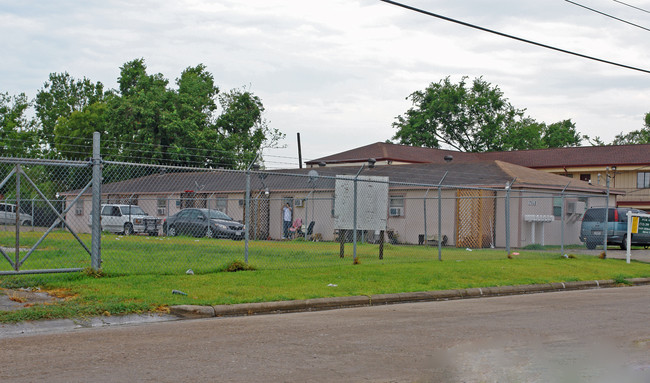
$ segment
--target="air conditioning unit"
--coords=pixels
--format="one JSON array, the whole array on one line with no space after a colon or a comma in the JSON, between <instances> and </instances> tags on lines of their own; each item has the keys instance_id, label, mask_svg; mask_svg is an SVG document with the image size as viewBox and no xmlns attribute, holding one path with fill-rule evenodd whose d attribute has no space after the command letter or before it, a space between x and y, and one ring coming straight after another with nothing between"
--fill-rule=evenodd
<instances>
[{"instance_id":1,"label":"air conditioning unit","mask_svg":"<svg viewBox=\"0 0 650 383\"><path fill-rule=\"evenodd\" d=\"M304 199L294 199L294 206L297 207L303 207L304 205Z\"/></svg>"},{"instance_id":2,"label":"air conditioning unit","mask_svg":"<svg viewBox=\"0 0 650 383\"><path fill-rule=\"evenodd\" d=\"M166 208L164 207L158 207L157 212L158 215L161 216L165 216L166 214Z\"/></svg>"},{"instance_id":3,"label":"air conditioning unit","mask_svg":"<svg viewBox=\"0 0 650 383\"><path fill-rule=\"evenodd\" d=\"M576 213L576 202L568 202L566 206L566 214L572 214Z\"/></svg>"},{"instance_id":4,"label":"air conditioning unit","mask_svg":"<svg viewBox=\"0 0 650 383\"><path fill-rule=\"evenodd\" d=\"M403 208L401 207L392 207L390 208L389 209L389 216L394 217L403 216Z\"/></svg>"}]
</instances>

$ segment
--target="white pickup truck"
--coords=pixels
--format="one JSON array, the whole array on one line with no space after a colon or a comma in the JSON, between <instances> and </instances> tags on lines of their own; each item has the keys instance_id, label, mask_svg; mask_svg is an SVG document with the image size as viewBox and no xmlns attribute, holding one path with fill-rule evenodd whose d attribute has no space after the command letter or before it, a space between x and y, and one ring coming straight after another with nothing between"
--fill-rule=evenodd
<instances>
[{"instance_id":1,"label":"white pickup truck","mask_svg":"<svg viewBox=\"0 0 650 383\"><path fill-rule=\"evenodd\" d=\"M130 235L136 233L146 233L152 236L158 236L160 219L147 215L138 205L105 204L101 206L100 221L102 230L114 233L118 233L126 235ZM89 221L89 225L92 226L92 214Z\"/></svg>"},{"instance_id":2,"label":"white pickup truck","mask_svg":"<svg viewBox=\"0 0 650 383\"><path fill-rule=\"evenodd\" d=\"M15 204L0 203L0 224L7 225L15 225L16 223L17 210L19 214L20 226L28 226L32 225L33 220L31 215L22 212L18 210Z\"/></svg>"}]
</instances>

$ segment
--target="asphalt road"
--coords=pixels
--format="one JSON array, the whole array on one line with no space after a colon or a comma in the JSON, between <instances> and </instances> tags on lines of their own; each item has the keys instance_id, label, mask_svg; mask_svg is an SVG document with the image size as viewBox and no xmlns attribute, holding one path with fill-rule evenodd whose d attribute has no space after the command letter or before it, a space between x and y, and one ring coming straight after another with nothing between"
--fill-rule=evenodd
<instances>
[{"instance_id":1,"label":"asphalt road","mask_svg":"<svg viewBox=\"0 0 650 383\"><path fill-rule=\"evenodd\" d=\"M433 382L650 382L650 286L640 286L397 305L275 315L208 319L116 326L32 335L11 336L0 339L0 382L125 382L129 381L168 382Z\"/></svg>"}]
</instances>

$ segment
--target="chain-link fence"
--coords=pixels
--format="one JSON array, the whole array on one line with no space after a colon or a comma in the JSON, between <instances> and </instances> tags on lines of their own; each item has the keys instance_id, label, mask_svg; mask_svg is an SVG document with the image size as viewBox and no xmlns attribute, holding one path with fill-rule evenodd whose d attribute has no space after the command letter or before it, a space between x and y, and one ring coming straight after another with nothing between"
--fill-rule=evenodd
<instances>
[{"instance_id":1,"label":"chain-link fence","mask_svg":"<svg viewBox=\"0 0 650 383\"><path fill-rule=\"evenodd\" d=\"M79 205L72 204L73 200L84 201L78 194L68 199L58 192L65 190L88 190L91 178L91 168L87 162L68 162L24 159L3 159L0 163L0 258L0 272L4 273L33 272L76 271L90 266L90 237L87 230L78 230L73 228L79 226L76 221L80 214Z\"/></svg>"},{"instance_id":2,"label":"chain-link fence","mask_svg":"<svg viewBox=\"0 0 650 383\"><path fill-rule=\"evenodd\" d=\"M99 162L30 161L4 158L0 164L0 194L0 251L5 262L0 263L0 273L66 271L95 266L91 260L93 228L101 228L101 245L96 245L103 272L121 274L144 273L165 274L213 272L239 261L251 264L258 268L275 269L340 265L345 263L430 262L445 259L447 254L484 249L498 249L500 254L522 248L550 250L558 254L568 248L586 249L581 233L582 217L590 207L612 205L601 192L577 192L550 185L536 189L520 186L513 180L501 187L443 182L448 173L438 178L406 174L408 167L394 165L381 168L335 167L265 171L253 168L240 171L104 161L98 169ZM93 164L101 176L101 188L92 188ZM102 202L94 207L93 197ZM595 255L599 250L590 244Z\"/></svg>"}]
</instances>

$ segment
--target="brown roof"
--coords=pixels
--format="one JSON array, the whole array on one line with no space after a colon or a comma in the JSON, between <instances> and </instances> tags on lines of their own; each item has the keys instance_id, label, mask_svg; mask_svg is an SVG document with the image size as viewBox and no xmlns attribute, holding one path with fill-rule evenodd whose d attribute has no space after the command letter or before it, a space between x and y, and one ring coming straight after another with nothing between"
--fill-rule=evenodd
<instances>
[{"instance_id":1,"label":"brown roof","mask_svg":"<svg viewBox=\"0 0 650 383\"><path fill-rule=\"evenodd\" d=\"M422 163L443 163L445 155L452 155L455 162L493 161L498 160L532 168L594 167L615 166L639 166L650 165L650 144L577 147L495 152L471 153L431 148L414 147L410 146L378 142L307 162L310 166L323 162L331 164L361 162L373 157L378 161L389 160L397 162Z\"/></svg>"}]
</instances>

